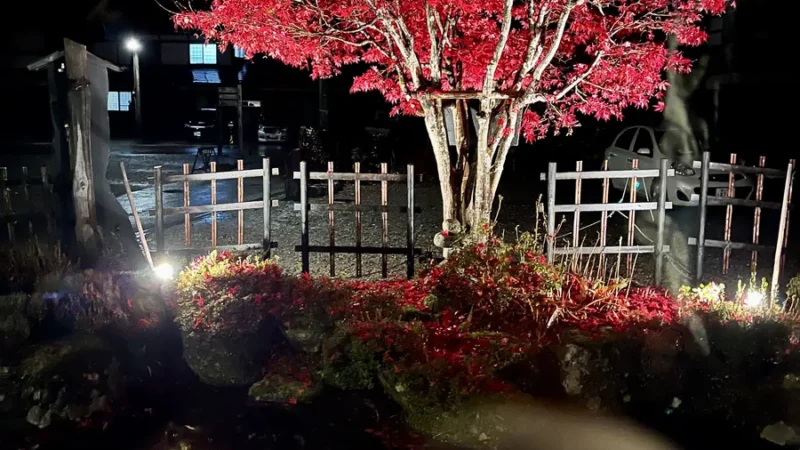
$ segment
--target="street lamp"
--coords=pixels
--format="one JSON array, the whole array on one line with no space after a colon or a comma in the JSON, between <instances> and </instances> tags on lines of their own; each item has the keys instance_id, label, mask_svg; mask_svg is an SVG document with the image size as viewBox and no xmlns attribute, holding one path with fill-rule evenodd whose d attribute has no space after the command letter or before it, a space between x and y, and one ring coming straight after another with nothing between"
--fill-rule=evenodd
<instances>
[{"instance_id":1,"label":"street lamp","mask_svg":"<svg viewBox=\"0 0 800 450\"><path fill-rule=\"evenodd\" d=\"M137 135L141 138L142 136L142 112L141 89L140 77L139 56L139 52L142 48L142 44L138 39L131 37L125 42L125 46L128 51L132 52L133 56L134 95L135 120L136 120Z\"/></svg>"}]
</instances>

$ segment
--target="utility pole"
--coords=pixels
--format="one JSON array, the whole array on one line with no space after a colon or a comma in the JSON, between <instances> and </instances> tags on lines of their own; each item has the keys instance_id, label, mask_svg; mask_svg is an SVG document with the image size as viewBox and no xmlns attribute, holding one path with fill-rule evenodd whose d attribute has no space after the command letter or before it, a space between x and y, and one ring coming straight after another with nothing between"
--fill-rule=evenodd
<instances>
[{"instance_id":1,"label":"utility pole","mask_svg":"<svg viewBox=\"0 0 800 450\"><path fill-rule=\"evenodd\" d=\"M140 41L135 38L129 38L126 42L126 48L132 52L133 64L134 92L134 104L136 125L137 137L142 138L143 127L142 126L142 100L140 73L139 52L142 47Z\"/></svg>"}]
</instances>

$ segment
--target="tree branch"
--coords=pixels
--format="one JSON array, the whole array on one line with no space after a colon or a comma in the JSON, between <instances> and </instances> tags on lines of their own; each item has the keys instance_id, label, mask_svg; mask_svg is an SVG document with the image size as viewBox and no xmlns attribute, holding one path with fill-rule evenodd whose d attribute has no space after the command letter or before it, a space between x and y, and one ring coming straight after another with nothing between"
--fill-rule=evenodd
<instances>
[{"instance_id":1,"label":"tree branch","mask_svg":"<svg viewBox=\"0 0 800 450\"><path fill-rule=\"evenodd\" d=\"M430 51L429 62L431 74L431 80L434 85L438 86L441 81L441 51L439 39L437 37L436 20L435 16L439 16L427 1L425 2L426 21L430 42Z\"/></svg>"},{"instance_id":2,"label":"tree branch","mask_svg":"<svg viewBox=\"0 0 800 450\"><path fill-rule=\"evenodd\" d=\"M568 93L586 79L590 75L593 70L599 63L604 55L603 51L599 51L594 61L588 69L574 80L557 94L556 93L555 100L560 100Z\"/></svg>"},{"instance_id":3,"label":"tree branch","mask_svg":"<svg viewBox=\"0 0 800 450\"><path fill-rule=\"evenodd\" d=\"M512 19L512 14L513 0L505 0L504 4L503 19L501 25L500 37L494 51L493 57L488 66L483 85L483 93L487 94L494 90L495 84L494 76L507 42L510 30Z\"/></svg>"},{"instance_id":4,"label":"tree branch","mask_svg":"<svg viewBox=\"0 0 800 450\"><path fill-rule=\"evenodd\" d=\"M531 84L527 89L523 100L527 100L528 97L532 97L536 89L539 80L546 69L550 65L560 46L571 12L575 7L583 4L586 0L571 0L564 8L558 20L557 28L547 53L543 59L539 63L533 73Z\"/></svg>"},{"instance_id":5,"label":"tree branch","mask_svg":"<svg viewBox=\"0 0 800 450\"><path fill-rule=\"evenodd\" d=\"M515 86L516 91L520 89L525 78L533 68L536 60L541 53L541 40L545 30L544 24L549 14L549 9L543 4L535 22L533 17L534 11L534 6L535 2L531 0L529 4L528 13L529 31L531 35L531 39L527 48L525 59L520 70L517 74Z\"/></svg>"}]
</instances>

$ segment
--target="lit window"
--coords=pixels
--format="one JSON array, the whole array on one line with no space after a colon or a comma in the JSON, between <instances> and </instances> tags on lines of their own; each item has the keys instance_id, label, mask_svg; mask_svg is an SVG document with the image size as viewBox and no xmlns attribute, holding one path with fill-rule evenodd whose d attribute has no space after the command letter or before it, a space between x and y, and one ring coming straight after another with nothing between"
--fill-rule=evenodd
<instances>
[{"instance_id":1,"label":"lit window","mask_svg":"<svg viewBox=\"0 0 800 450\"><path fill-rule=\"evenodd\" d=\"M107 110L110 111L130 111L132 99L132 92L125 92L109 91L108 95Z\"/></svg>"},{"instance_id":2,"label":"lit window","mask_svg":"<svg viewBox=\"0 0 800 450\"><path fill-rule=\"evenodd\" d=\"M130 111L130 107L132 99L132 92L119 92L119 105L120 111Z\"/></svg>"},{"instance_id":3,"label":"lit window","mask_svg":"<svg viewBox=\"0 0 800 450\"><path fill-rule=\"evenodd\" d=\"M108 111L119 111L119 93L110 91L108 94L108 105L107 107Z\"/></svg>"},{"instance_id":4,"label":"lit window","mask_svg":"<svg viewBox=\"0 0 800 450\"><path fill-rule=\"evenodd\" d=\"M217 64L217 49L215 44L190 44L189 50L190 54L190 64Z\"/></svg>"},{"instance_id":5,"label":"lit window","mask_svg":"<svg viewBox=\"0 0 800 450\"><path fill-rule=\"evenodd\" d=\"M245 58L246 54L245 50L242 48L237 47L239 46L234 46L234 54L236 58Z\"/></svg>"},{"instance_id":6,"label":"lit window","mask_svg":"<svg viewBox=\"0 0 800 450\"><path fill-rule=\"evenodd\" d=\"M221 82L218 71L216 70L192 70L193 82L197 83L220 84Z\"/></svg>"}]
</instances>

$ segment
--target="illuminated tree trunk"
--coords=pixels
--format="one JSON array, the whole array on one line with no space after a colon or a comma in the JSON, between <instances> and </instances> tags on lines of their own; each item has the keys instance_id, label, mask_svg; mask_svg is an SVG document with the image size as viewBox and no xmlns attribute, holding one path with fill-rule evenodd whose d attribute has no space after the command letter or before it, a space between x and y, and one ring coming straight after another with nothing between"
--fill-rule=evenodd
<instances>
[{"instance_id":1,"label":"illuminated tree trunk","mask_svg":"<svg viewBox=\"0 0 800 450\"><path fill-rule=\"evenodd\" d=\"M516 131L507 124L517 124L513 101L498 102L489 100L483 100L473 122L466 100L449 101L433 100L423 103L425 123L435 155L443 203L443 220L457 220L472 238L480 239L482 225L490 223L496 193L506 157ZM449 146L445 124L445 111L448 107L452 111L454 144Z\"/></svg>"}]
</instances>

